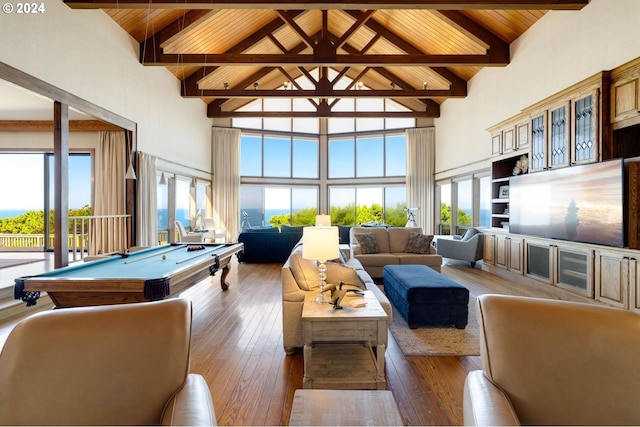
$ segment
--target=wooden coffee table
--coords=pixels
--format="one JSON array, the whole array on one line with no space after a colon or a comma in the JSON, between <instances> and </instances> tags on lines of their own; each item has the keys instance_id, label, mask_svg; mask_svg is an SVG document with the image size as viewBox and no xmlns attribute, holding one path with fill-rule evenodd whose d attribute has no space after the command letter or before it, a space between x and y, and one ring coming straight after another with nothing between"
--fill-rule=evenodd
<instances>
[{"instance_id":1,"label":"wooden coffee table","mask_svg":"<svg viewBox=\"0 0 640 427\"><path fill-rule=\"evenodd\" d=\"M297 390L294 396L290 419L288 426L401 426L403 422L397 405L391 391L383 390Z\"/></svg>"},{"instance_id":2,"label":"wooden coffee table","mask_svg":"<svg viewBox=\"0 0 640 427\"><path fill-rule=\"evenodd\" d=\"M350 293L343 301L343 309L337 310L330 304L317 304L314 300L316 293L306 293L302 315L304 346L304 367L303 388L353 389L386 389L385 374L385 344L388 332L387 328L388 316L372 292L366 290L363 297ZM349 301L362 298L366 301L366 306L354 308Z\"/></svg>"}]
</instances>

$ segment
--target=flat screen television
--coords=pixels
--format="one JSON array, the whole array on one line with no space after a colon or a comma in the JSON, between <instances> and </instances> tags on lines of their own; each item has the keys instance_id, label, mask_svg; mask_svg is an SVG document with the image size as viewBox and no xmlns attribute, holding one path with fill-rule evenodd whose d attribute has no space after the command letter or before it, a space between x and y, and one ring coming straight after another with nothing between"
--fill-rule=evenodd
<instances>
[{"instance_id":1,"label":"flat screen television","mask_svg":"<svg viewBox=\"0 0 640 427\"><path fill-rule=\"evenodd\" d=\"M624 247L624 222L623 215L624 193L624 167L622 159L607 161L510 177L509 183L509 231L513 233L539 236L549 238L619 247Z\"/></svg>"}]
</instances>

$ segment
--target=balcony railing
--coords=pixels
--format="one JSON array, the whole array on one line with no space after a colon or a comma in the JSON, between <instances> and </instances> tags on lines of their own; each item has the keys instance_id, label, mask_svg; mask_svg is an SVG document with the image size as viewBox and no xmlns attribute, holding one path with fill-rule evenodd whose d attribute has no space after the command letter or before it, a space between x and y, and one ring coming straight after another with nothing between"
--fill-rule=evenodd
<instances>
[{"instance_id":1,"label":"balcony railing","mask_svg":"<svg viewBox=\"0 0 640 427\"><path fill-rule=\"evenodd\" d=\"M100 216L78 216L69 218L69 237L68 245L73 261L83 258L88 255L106 254L116 252L125 252L129 246L129 238L131 227L131 215L102 215ZM0 234L0 251L40 251L45 249L45 236L41 234ZM52 248L54 247L55 236L51 234L46 246Z\"/></svg>"}]
</instances>

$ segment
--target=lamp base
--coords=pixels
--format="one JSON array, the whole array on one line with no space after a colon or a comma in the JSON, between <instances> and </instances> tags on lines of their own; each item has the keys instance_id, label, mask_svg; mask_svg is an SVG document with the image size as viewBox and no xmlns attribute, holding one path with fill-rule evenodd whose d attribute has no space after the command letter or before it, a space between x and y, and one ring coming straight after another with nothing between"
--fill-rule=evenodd
<instances>
[{"instance_id":1,"label":"lamp base","mask_svg":"<svg viewBox=\"0 0 640 427\"><path fill-rule=\"evenodd\" d=\"M328 304L332 303L330 299L330 298L327 297L324 292L318 296L316 297L315 302L319 304Z\"/></svg>"}]
</instances>

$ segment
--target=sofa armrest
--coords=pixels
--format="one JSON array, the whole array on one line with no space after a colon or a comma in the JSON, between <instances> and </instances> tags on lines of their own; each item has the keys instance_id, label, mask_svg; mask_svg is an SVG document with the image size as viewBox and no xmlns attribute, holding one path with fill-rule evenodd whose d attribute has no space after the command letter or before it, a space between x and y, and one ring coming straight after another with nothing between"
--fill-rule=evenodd
<instances>
[{"instance_id":1,"label":"sofa armrest","mask_svg":"<svg viewBox=\"0 0 640 427\"><path fill-rule=\"evenodd\" d=\"M351 243L350 246L350 259L355 259L356 257L356 255L360 255L362 252L361 247L359 244L355 243Z\"/></svg>"},{"instance_id":2,"label":"sofa armrest","mask_svg":"<svg viewBox=\"0 0 640 427\"><path fill-rule=\"evenodd\" d=\"M512 426L521 425L507 395L487 378L481 370L476 370L469 373L465 380L463 406L464 425L469 426Z\"/></svg>"},{"instance_id":3,"label":"sofa armrest","mask_svg":"<svg viewBox=\"0 0 640 427\"><path fill-rule=\"evenodd\" d=\"M299 288L298 284L293 275L288 265L286 265L281 268L282 283L283 301L298 302L303 302L308 291L305 291Z\"/></svg>"},{"instance_id":4,"label":"sofa armrest","mask_svg":"<svg viewBox=\"0 0 640 427\"><path fill-rule=\"evenodd\" d=\"M162 419L162 425L195 426L216 426L217 422L211 396L208 385L202 376L198 374L189 374L184 386L170 399L165 408Z\"/></svg>"}]
</instances>

